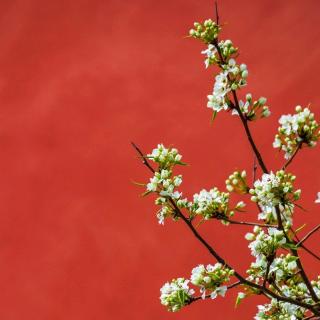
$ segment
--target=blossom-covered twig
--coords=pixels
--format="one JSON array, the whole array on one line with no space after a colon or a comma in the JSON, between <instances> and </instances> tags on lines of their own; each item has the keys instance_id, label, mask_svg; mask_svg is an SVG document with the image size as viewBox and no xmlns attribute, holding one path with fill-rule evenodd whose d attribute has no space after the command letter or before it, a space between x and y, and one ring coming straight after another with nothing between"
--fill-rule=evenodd
<instances>
[{"instance_id":1,"label":"blossom-covered twig","mask_svg":"<svg viewBox=\"0 0 320 320\"><path fill-rule=\"evenodd\" d=\"M316 315L320 315L320 311L313 305L288 297L279 295L269 289L258 284L250 281L245 278L238 272L234 271L234 275L240 282L242 284L257 290L261 293L267 297L271 297L281 301L293 304L304 308L311 311ZM230 269L234 270L214 249L199 233L195 228L192 223L189 219L185 217L173 199L169 196L169 201L175 211L176 216L180 218L186 224L193 234L206 248L213 257L220 263ZM153 174L155 171L149 163L147 159L143 155L144 159L143 163ZM133 143L134 147L141 157L144 153Z\"/></svg>"}]
</instances>

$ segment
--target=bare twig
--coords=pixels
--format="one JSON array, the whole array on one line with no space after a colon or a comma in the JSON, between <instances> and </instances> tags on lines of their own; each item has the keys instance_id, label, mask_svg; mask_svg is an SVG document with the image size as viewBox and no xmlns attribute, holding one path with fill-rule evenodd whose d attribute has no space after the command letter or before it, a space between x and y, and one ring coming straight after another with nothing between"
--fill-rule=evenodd
<instances>
[{"instance_id":1,"label":"bare twig","mask_svg":"<svg viewBox=\"0 0 320 320\"><path fill-rule=\"evenodd\" d=\"M135 143L131 142L131 143L134 148L138 153L140 156L142 160L142 163L149 168L149 170L153 172L154 174L155 172L155 171L152 167L147 160L145 156L142 152L137 146Z\"/></svg>"},{"instance_id":2,"label":"bare twig","mask_svg":"<svg viewBox=\"0 0 320 320\"><path fill-rule=\"evenodd\" d=\"M262 227L265 228L274 228L278 226L270 224L265 224L253 222L239 221L232 220L228 219L221 219L223 220L230 223L230 224L239 225L256 226Z\"/></svg>"},{"instance_id":3,"label":"bare twig","mask_svg":"<svg viewBox=\"0 0 320 320\"><path fill-rule=\"evenodd\" d=\"M320 224L318 225L314 228L304 237L297 243L297 246L301 246L307 239L317 231L320 229Z\"/></svg>"},{"instance_id":4,"label":"bare twig","mask_svg":"<svg viewBox=\"0 0 320 320\"><path fill-rule=\"evenodd\" d=\"M216 24L219 25L219 21L218 6L217 1L215 1L215 10L216 20Z\"/></svg>"}]
</instances>

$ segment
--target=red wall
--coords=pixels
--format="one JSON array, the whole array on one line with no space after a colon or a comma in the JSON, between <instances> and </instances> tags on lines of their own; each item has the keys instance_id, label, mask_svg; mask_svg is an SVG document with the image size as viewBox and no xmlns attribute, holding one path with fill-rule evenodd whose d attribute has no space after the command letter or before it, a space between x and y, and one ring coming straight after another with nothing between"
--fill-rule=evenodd
<instances>
[{"instance_id":1,"label":"red wall","mask_svg":"<svg viewBox=\"0 0 320 320\"><path fill-rule=\"evenodd\" d=\"M221 113L210 127L210 112L206 107L206 95L212 90L213 76L205 70L200 52L204 48L196 41L184 38L193 22L213 15L213 1L179 0L170 1L138 0L134 1L100 0L76 1L5 0L0 2L0 201L0 320L173 319L252 319L258 299L250 299L234 310L234 293L228 294L228 298L196 303L176 314L168 314L158 301L159 289L165 281L178 276L188 276L195 264L215 263L181 223L167 222L164 228L159 226L155 217L156 208L151 198L138 198L142 190L130 181L146 181L149 175L137 160L129 142L134 141L147 151L159 142L176 145L190 165L181 170L185 177L184 192L189 196L203 188L223 187L225 178L236 168L251 170L252 154L238 119ZM320 3L316 0L294 1L242 1L220 0L219 4L221 20L226 22L224 37L230 37L241 48L239 61L247 63L250 73L248 87L242 91L267 96L273 117L253 124L252 129L269 166L275 170L282 164L283 158L271 146L280 114L291 112L295 105L311 103L313 110L320 117L319 72L320 37L319 16ZM306 220L310 229L320 221L320 207L314 204L316 192L320 190L319 149L301 151L290 171L298 175L297 186L303 189L302 204L308 211L296 210L297 227ZM225 227L212 220L199 228L229 262L243 270L251 260L243 235L249 228ZM320 268L320 263L305 255L308 274L315 275ZM320 253L318 235L307 243ZM254 209L238 219L253 219L256 213Z\"/></svg>"}]
</instances>

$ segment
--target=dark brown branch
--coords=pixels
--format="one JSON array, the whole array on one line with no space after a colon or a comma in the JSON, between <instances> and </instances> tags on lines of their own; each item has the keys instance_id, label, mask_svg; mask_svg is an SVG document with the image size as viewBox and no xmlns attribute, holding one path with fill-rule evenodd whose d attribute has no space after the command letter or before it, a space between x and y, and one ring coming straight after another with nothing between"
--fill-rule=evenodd
<instances>
[{"instance_id":1,"label":"dark brown branch","mask_svg":"<svg viewBox=\"0 0 320 320\"><path fill-rule=\"evenodd\" d=\"M269 277L269 273L270 267L274 259L274 257L271 257L273 258L268 260L265 274L263 283L263 287L266 287L266 283L267 283Z\"/></svg>"},{"instance_id":2,"label":"dark brown branch","mask_svg":"<svg viewBox=\"0 0 320 320\"><path fill-rule=\"evenodd\" d=\"M297 249L290 249L291 253L296 257L298 258L297 260L297 264L298 268L302 271L300 273L304 282L306 285L312 298L315 302L319 302L319 298L318 298L306 273L304 269L300 258ZM282 222L281 214L280 209L278 204L275 208L276 210L277 219L278 223L278 229L282 231L284 234L287 241L287 243L295 244L296 245L295 241L291 241L288 236Z\"/></svg>"},{"instance_id":3,"label":"dark brown branch","mask_svg":"<svg viewBox=\"0 0 320 320\"><path fill-rule=\"evenodd\" d=\"M155 173L155 171L152 167L147 160L145 156L142 152L137 146L135 143L131 142L132 145L137 152L140 156L142 160L142 163L146 166L147 166L150 171L154 173Z\"/></svg>"},{"instance_id":4,"label":"dark brown branch","mask_svg":"<svg viewBox=\"0 0 320 320\"><path fill-rule=\"evenodd\" d=\"M218 6L217 1L215 1L215 12L216 20L216 24L219 25L219 21Z\"/></svg>"},{"instance_id":5,"label":"dark brown branch","mask_svg":"<svg viewBox=\"0 0 320 320\"><path fill-rule=\"evenodd\" d=\"M253 171L253 176L252 180L253 179L252 184L253 186L256 179L257 164L256 163L256 156L254 156Z\"/></svg>"}]
</instances>

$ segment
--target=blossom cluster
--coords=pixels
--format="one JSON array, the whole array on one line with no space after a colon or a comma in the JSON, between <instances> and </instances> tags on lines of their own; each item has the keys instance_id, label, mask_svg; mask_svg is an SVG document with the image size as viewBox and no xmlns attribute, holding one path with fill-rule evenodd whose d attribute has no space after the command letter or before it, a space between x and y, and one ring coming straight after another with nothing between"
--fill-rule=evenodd
<instances>
[{"instance_id":1,"label":"blossom cluster","mask_svg":"<svg viewBox=\"0 0 320 320\"><path fill-rule=\"evenodd\" d=\"M231 90L236 90L246 85L247 84L246 80L248 73L247 66L244 64L238 65L235 60L236 59L230 58L227 63L220 64L222 71L215 77L215 81L212 94L207 96L208 100L207 107L211 109L216 113L222 110L227 110L230 106L228 94Z\"/></svg>"},{"instance_id":2,"label":"blossom cluster","mask_svg":"<svg viewBox=\"0 0 320 320\"><path fill-rule=\"evenodd\" d=\"M244 103L241 99L239 102L239 108L241 112L245 117L248 121L252 121L264 118L269 117L271 113L268 106L266 106L266 98L262 97L255 101L253 101L252 96L252 95L248 93L245 97L245 101ZM235 109L232 110L232 115L239 115L239 112Z\"/></svg>"},{"instance_id":3,"label":"blossom cluster","mask_svg":"<svg viewBox=\"0 0 320 320\"><path fill-rule=\"evenodd\" d=\"M189 283L190 281L183 278L179 278L177 279L173 279L171 283L167 282L160 290L161 294L160 298L161 304L167 307L168 311L176 312L180 310L184 306L190 303L193 293L194 295L194 290L189 288Z\"/></svg>"},{"instance_id":4,"label":"blossom cluster","mask_svg":"<svg viewBox=\"0 0 320 320\"><path fill-rule=\"evenodd\" d=\"M234 274L234 271L220 263L213 265L208 264L206 267L203 265L199 265L192 269L190 280L182 278L174 279L169 283L168 281L160 290L160 300L163 305L167 307L168 310L173 312L178 311L184 306L189 304L195 298L194 296L195 290L189 287L190 282L197 287L199 287L202 299L206 299L206 291L210 292L210 298L214 299L219 295L224 297L227 290L225 283L229 281L231 276Z\"/></svg>"},{"instance_id":5,"label":"blossom cluster","mask_svg":"<svg viewBox=\"0 0 320 320\"><path fill-rule=\"evenodd\" d=\"M261 180L254 181L254 188L250 189L250 194L252 194L251 200L258 203L263 212L259 216L260 219L265 219L267 223L276 221L276 205L288 224L288 226L291 225L292 220L293 206L294 208L293 202L299 199L301 194L301 190L294 190L293 183L296 177L293 175L280 170L275 173L271 172L268 174L263 174Z\"/></svg>"},{"instance_id":6,"label":"blossom cluster","mask_svg":"<svg viewBox=\"0 0 320 320\"><path fill-rule=\"evenodd\" d=\"M200 39L207 44L207 49L200 52L206 56L204 63L207 68L212 65L216 65L222 70L215 78L215 83L213 89L212 94L208 95L208 100L207 107L214 111L214 117L222 110L227 110L231 107L233 111L232 114L238 114L238 110L233 106L231 105L228 94L232 89L234 91L241 88L247 84L248 70L246 64L237 64L236 60L235 60L238 50L229 39L219 41L217 40L220 29L215 23L208 19L204 24L195 23L196 29L189 30L192 37ZM268 117L270 114L269 108L265 105L266 99L262 97L257 101L253 101L251 94L246 94L246 102L240 100L238 106L240 110L245 116L248 121L252 121L262 118Z\"/></svg>"},{"instance_id":7,"label":"blossom cluster","mask_svg":"<svg viewBox=\"0 0 320 320\"><path fill-rule=\"evenodd\" d=\"M310 110L309 108L303 108L300 106L296 106L296 114L292 115L290 114L286 115L282 115L278 122L282 125L278 128L278 133L275 137L273 144L273 148L279 148L285 152L285 158L288 159L293 155L296 150L300 148L304 145L311 147L315 146L320 136L319 128L320 126L314 118L314 114Z\"/></svg>"},{"instance_id":8,"label":"blossom cluster","mask_svg":"<svg viewBox=\"0 0 320 320\"><path fill-rule=\"evenodd\" d=\"M185 163L181 162L182 156L179 154L177 149L173 148L167 148L162 144L158 144L157 148L153 149L152 153L147 155L147 157L146 157L159 164L160 168L168 169L177 164L183 164Z\"/></svg>"},{"instance_id":9,"label":"blossom cluster","mask_svg":"<svg viewBox=\"0 0 320 320\"><path fill-rule=\"evenodd\" d=\"M182 175L173 176L173 166L179 164L183 164L181 161L182 156L179 154L177 149L171 148L165 148L163 144L159 144L157 148L152 151L152 153L147 155L148 158L158 164L159 168L146 186L146 194L153 192L157 193L160 196L156 199L155 203L161 207L157 214L158 219L160 224L164 224L164 219L170 216L176 220L176 216L169 199L174 199L179 207L188 207L189 203L186 199L182 199L182 193L175 189L180 186L182 182Z\"/></svg>"},{"instance_id":10,"label":"blossom cluster","mask_svg":"<svg viewBox=\"0 0 320 320\"><path fill-rule=\"evenodd\" d=\"M229 200L230 194L227 192L220 192L216 187L208 191L204 189L199 192L198 194L194 194L193 198L193 202L190 207L190 210L193 214L201 216L203 219L208 220L212 218L219 219L224 224L228 224L228 218L234 215L235 211L240 211L245 205L243 201L238 202L234 208L229 207Z\"/></svg>"},{"instance_id":11,"label":"blossom cluster","mask_svg":"<svg viewBox=\"0 0 320 320\"><path fill-rule=\"evenodd\" d=\"M267 234L263 229L259 227L255 226L252 233L248 233L244 236L247 240L251 241L248 247L251 249L251 254L259 260L265 258L270 259L268 258L273 257L276 252L276 250L283 246L287 242L283 231L281 231L275 228L268 228Z\"/></svg>"},{"instance_id":12,"label":"blossom cluster","mask_svg":"<svg viewBox=\"0 0 320 320\"><path fill-rule=\"evenodd\" d=\"M210 19L206 19L203 23L195 22L194 25L194 29L190 29L189 34L192 37L199 39L205 43L208 44L212 43L218 36L221 29L221 27L215 22Z\"/></svg>"},{"instance_id":13,"label":"blossom cluster","mask_svg":"<svg viewBox=\"0 0 320 320\"><path fill-rule=\"evenodd\" d=\"M226 189L230 192L235 192L240 194L244 194L248 193L249 189L248 185L247 184L247 179L246 181L247 176L246 171L242 170L244 171L236 171L231 174L225 182L226 184Z\"/></svg>"},{"instance_id":14,"label":"blossom cluster","mask_svg":"<svg viewBox=\"0 0 320 320\"><path fill-rule=\"evenodd\" d=\"M200 287L200 290L203 300L206 296L206 291L210 291L210 297L213 299L219 295L224 297L227 290L227 285L220 286L224 283L230 280L230 276L234 275L234 271L226 267L220 263L216 263L214 266L209 264L205 267L204 265L199 265L192 270L191 278L191 282L195 285Z\"/></svg>"},{"instance_id":15,"label":"blossom cluster","mask_svg":"<svg viewBox=\"0 0 320 320\"><path fill-rule=\"evenodd\" d=\"M305 309L287 302L280 302L275 299L271 299L270 303L263 305L258 305L258 312L254 318L256 320L300 320L304 319Z\"/></svg>"}]
</instances>

